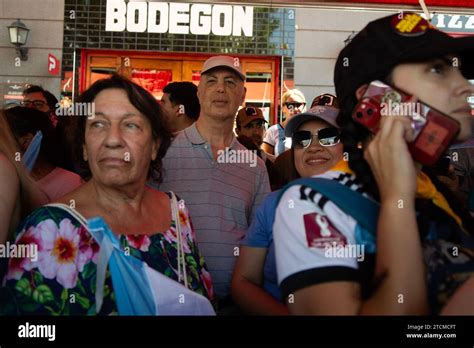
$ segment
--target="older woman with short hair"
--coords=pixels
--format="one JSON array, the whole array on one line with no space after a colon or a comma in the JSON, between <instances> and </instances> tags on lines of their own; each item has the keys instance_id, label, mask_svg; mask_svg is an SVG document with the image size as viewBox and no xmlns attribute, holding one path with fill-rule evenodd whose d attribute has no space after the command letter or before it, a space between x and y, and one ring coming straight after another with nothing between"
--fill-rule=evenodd
<instances>
[{"instance_id":1,"label":"older woman with short hair","mask_svg":"<svg viewBox=\"0 0 474 348\"><path fill-rule=\"evenodd\" d=\"M188 285L189 289L208 298L213 299L212 284L204 262L195 243L194 234L188 211L183 201L178 199L176 215L172 213L172 194L164 193L147 186L149 178L160 180L162 159L171 143L171 135L164 125L162 113L158 102L141 87L119 76L97 81L80 97L82 103L94 103L95 114L76 118L77 124L76 137L85 178L89 179L83 186L61 198L53 205L42 207L31 214L18 229L16 243L36 243L39 247L38 262L27 259L11 259L6 279L6 285L10 293L10 300L4 305L7 313L26 313L64 315L73 314L88 315L103 314L107 315L119 312L116 292L121 289L114 288L110 274L107 272L103 290L103 303L98 307L96 301L96 279L99 275L98 256L101 248L92 235L91 221L111 230L122 251L146 263L148 267L178 282ZM181 251L185 264L183 280L178 260ZM76 294L77 301L73 302L64 300L64 294ZM40 288L47 296L34 296Z\"/></svg>"}]
</instances>

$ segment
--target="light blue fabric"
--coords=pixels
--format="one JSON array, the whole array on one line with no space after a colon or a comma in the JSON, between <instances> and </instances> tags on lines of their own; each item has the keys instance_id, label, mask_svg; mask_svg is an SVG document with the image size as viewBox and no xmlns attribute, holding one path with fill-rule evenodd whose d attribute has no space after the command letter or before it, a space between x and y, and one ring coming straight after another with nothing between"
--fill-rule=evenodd
<instances>
[{"instance_id":1,"label":"light blue fabric","mask_svg":"<svg viewBox=\"0 0 474 348\"><path fill-rule=\"evenodd\" d=\"M276 150L276 154L278 155L282 153L286 150L285 145L285 140L286 140L284 128L279 124L277 125L278 129L278 139L279 137L278 147Z\"/></svg>"},{"instance_id":2,"label":"light blue fabric","mask_svg":"<svg viewBox=\"0 0 474 348\"><path fill-rule=\"evenodd\" d=\"M143 262L130 255L128 255L121 249L119 240L102 218L99 217L88 220L88 229L101 248L101 254L99 254L97 277L98 279L103 277L108 265L111 276L116 299L117 308L120 315L157 315L154 299L143 265ZM103 288L103 284L98 284L97 291Z\"/></svg>"},{"instance_id":3,"label":"light blue fabric","mask_svg":"<svg viewBox=\"0 0 474 348\"><path fill-rule=\"evenodd\" d=\"M256 214L248 230L245 238L243 240L241 244L250 247L261 247L268 249L265 261L263 273L263 288L277 300L281 301L282 297L278 286L276 269L275 248L273 241L273 233L272 231L279 194L278 190L269 194L256 211Z\"/></svg>"},{"instance_id":4,"label":"light blue fabric","mask_svg":"<svg viewBox=\"0 0 474 348\"><path fill-rule=\"evenodd\" d=\"M375 236L367 231L367 230L363 228L358 224L357 223L355 231L355 235L356 243L365 246L365 251L368 253L375 253L376 251L376 243Z\"/></svg>"},{"instance_id":5,"label":"light blue fabric","mask_svg":"<svg viewBox=\"0 0 474 348\"><path fill-rule=\"evenodd\" d=\"M39 154L41 148L41 144L43 136L41 131L38 131L34 137L33 138L30 144L22 157L21 161L26 168L27 168L30 173L34 167L35 164Z\"/></svg>"}]
</instances>

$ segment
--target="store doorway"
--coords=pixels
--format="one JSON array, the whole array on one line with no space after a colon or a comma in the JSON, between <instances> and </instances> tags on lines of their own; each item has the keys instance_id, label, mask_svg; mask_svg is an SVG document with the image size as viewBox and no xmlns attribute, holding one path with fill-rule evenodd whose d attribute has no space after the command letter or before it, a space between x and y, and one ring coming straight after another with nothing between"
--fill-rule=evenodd
<instances>
[{"instance_id":1,"label":"store doorway","mask_svg":"<svg viewBox=\"0 0 474 348\"><path fill-rule=\"evenodd\" d=\"M200 80L200 72L204 62L210 55L186 54L167 54L152 52L107 51L99 50L83 50L81 55L80 92L84 90L97 80L117 72L126 76L152 93L157 99L161 99L164 86L171 82L182 81L191 81L197 85ZM280 57L239 56L246 79L247 94L246 105L260 107L271 125L276 120L280 94Z\"/></svg>"}]
</instances>

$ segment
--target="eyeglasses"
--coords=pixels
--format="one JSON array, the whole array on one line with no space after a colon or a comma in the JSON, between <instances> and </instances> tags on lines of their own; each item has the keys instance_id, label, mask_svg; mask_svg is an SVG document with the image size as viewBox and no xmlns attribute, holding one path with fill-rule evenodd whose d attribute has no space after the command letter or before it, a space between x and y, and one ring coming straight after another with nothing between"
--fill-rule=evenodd
<instances>
[{"instance_id":1,"label":"eyeglasses","mask_svg":"<svg viewBox=\"0 0 474 348\"><path fill-rule=\"evenodd\" d=\"M40 100L23 100L20 104L23 106L29 107L31 106L37 109L42 108L42 107L47 104L44 101Z\"/></svg>"},{"instance_id":2,"label":"eyeglasses","mask_svg":"<svg viewBox=\"0 0 474 348\"><path fill-rule=\"evenodd\" d=\"M243 127L243 128L250 129L263 129L264 127L264 123L263 121L257 122L253 121Z\"/></svg>"},{"instance_id":3,"label":"eyeglasses","mask_svg":"<svg viewBox=\"0 0 474 348\"><path fill-rule=\"evenodd\" d=\"M304 102L287 102L284 104L287 108L291 109L290 108L296 109L297 108L301 108L299 107L303 106L307 104Z\"/></svg>"},{"instance_id":4,"label":"eyeglasses","mask_svg":"<svg viewBox=\"0 0 474 348\"><path fill-rule=\"evenodd\" d=\"M293 143L296 148L307 148L311 145L313 137L317 137L321 146L327 147L336 145L340 143L340 132L337 128L333 127L326 128L318 129L317 134L312 134L310 131L304 130L297 131L293 133L292 140Z\"/></svg>"}]
</instances>

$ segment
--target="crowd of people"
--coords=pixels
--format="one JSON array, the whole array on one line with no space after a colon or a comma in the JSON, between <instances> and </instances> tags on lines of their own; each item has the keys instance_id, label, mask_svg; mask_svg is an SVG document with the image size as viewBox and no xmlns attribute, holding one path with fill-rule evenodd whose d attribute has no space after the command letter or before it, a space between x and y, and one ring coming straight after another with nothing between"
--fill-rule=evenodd
<instances>
[{"instance_id":1,"label":"crowd of people","mask_svg":"<svg viewBox=\"0 0 474 348\"><path fill-rule=\"evenodd\" d=\"M0 111L0 243L12 249L30 248L35 257L20 255L0 258L0 313L6 315L40 314L55 315L167 314L206 315L345 315L474 314L474 171L472 149L452 147L435 166L414 161L410 146L417 136L412 114L392 114L381 116L376 130L365 125L354 114L370 83L379 80L412 96L411 102L424 103L457 121L458 129L450 146L472 139L472 111L467 99L474 94L474 47L474 38L451 38L411 12L373 20L340 51L334 70L335 95L327 93L316 96L308 107L303 92L293 88L282 95L282 121L270 126L261 109L246 104L245 74L237 57L213 56L204 63L198 86L190 82L172 82L164 88L161 102L140 86L119 75L97 81L79 96L79 103L94 104L94 117L57 116L58 101L51 93L35 85L25 90L22 105Z\"/></svg>"}]
</instances>

